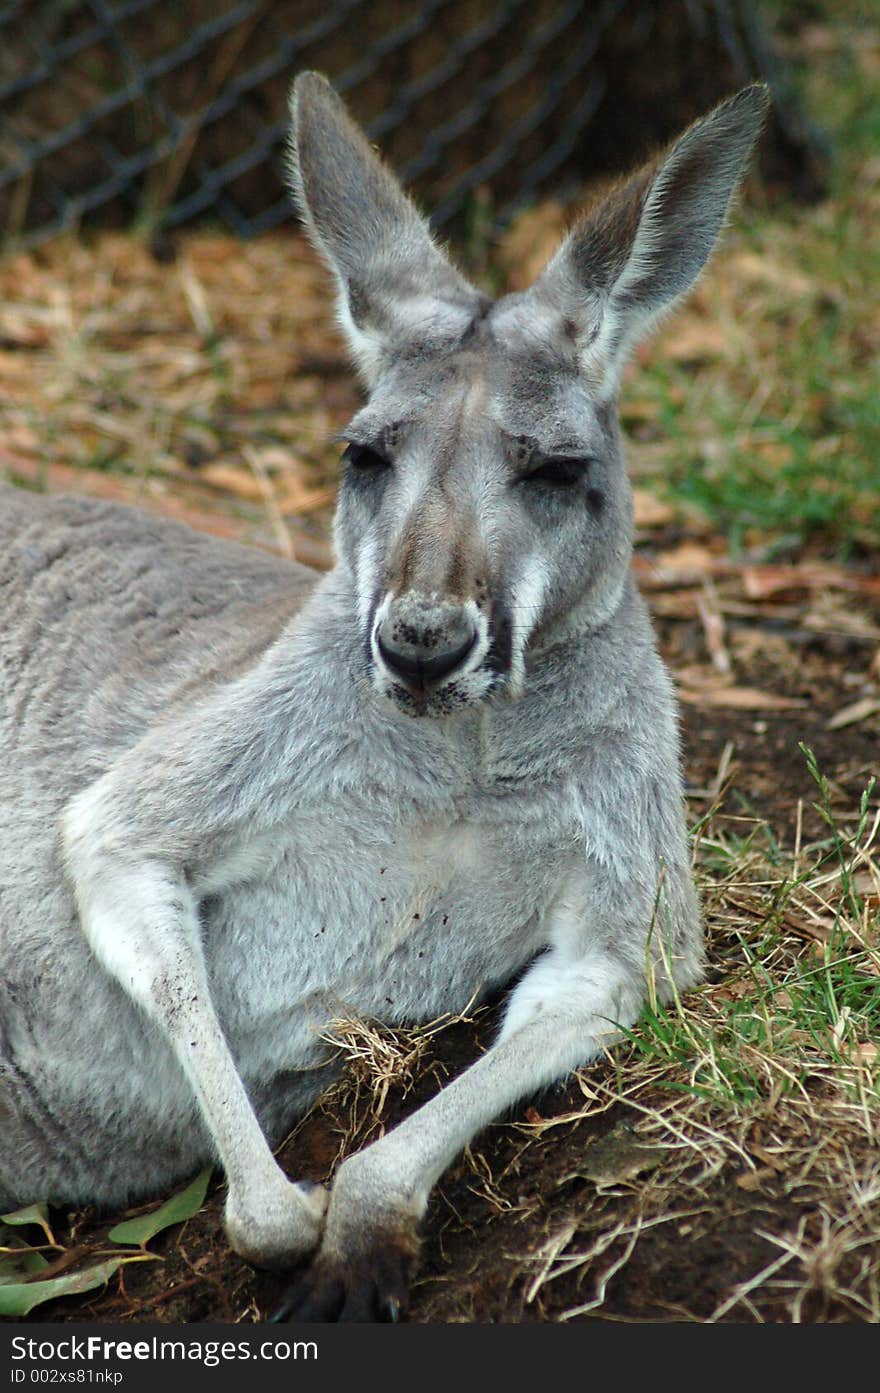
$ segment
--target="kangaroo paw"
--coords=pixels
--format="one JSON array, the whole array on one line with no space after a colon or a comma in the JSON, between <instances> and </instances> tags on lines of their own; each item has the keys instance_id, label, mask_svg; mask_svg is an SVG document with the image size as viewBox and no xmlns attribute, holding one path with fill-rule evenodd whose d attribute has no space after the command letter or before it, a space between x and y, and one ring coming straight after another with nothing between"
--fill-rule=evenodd
<instances>
[{"instance_id":1,"label":"kangaroo paw","mask_svg":"<svg viewBox=\"0 0 880 1393\"><path fill-rule=\"evenodd\" d=\"M347 1260L322 1251L310 1268L285 1294L279 1306L269 1319L273 1322L347 1322L380 1323L396 1322L404 1316L408 1306L409 1286L416 1259L418 1245L413 1236L391 1236L386 1234Z\"/></svg>"}]
</instances>

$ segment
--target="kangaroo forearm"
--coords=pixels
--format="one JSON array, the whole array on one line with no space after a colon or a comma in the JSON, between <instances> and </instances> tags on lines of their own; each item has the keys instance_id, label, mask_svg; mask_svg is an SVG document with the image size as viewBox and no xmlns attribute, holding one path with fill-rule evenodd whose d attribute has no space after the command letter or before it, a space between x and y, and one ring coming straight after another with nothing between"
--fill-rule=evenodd
<instances>
[{"instance_id":1,"label":"kangaroo forearm","mask_svg":"<svg viewBox=\"0 0 880 1393\"><path fill-rule=\"evenodd\" d=\"M226 1041L212 1001L203 958L195 900L182 877L160 863L143 861L131 867L105 857L77 859L74 846L71 869L79 901L82 929L97 958L165 1036L188 1079L204 1125L227 1180L226 1224L232 1244L245 1256L262 1263L287 1262L312 1250L319 1236L324 1206L323 1193L309 1194L289 1183L279 1168L263 1134Z\"/></svg>"}]
</instances>

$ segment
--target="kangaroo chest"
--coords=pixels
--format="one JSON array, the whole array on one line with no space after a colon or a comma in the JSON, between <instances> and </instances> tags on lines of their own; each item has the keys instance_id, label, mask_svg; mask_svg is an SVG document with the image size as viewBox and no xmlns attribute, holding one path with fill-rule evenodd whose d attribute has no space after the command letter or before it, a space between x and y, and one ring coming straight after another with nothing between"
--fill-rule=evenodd
<instances>
[{"instance_id":1,"label":"kangaroo chest","mask_svg":"<svg viewBox=\"0 0 880 1393\"><path fill-rule=\"evenodd\" d=\"M539 816L517 818L440 815L403 822L387 820L365 808L350 812L332 808L299 817L274 869L205 904L207 956L219 1012L227 1033L243 1047L286 1057L291 1067L305 1067L319 1052L321 1034L332 1019L367 1015L390 1023L425 1020L463 1008L474 995L508 978L543 946L542 916L572 855Z\"/></svg>"}]
</instances>

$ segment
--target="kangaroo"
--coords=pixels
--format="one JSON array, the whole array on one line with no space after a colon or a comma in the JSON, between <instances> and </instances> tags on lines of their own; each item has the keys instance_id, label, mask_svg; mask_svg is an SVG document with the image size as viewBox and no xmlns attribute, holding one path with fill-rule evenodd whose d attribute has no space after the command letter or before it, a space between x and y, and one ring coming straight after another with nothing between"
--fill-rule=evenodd
<instances>
[{"instance_id":1,"label":"kangaroo","mask_svg":"<svg viewBox=\"0 0 880 1393\"><path fill-rule=\"evenodd\" d=\"M337 281L339 317L368 392L346 432L332 571L325 575L111 504L0 489L0 1206L43 1200L116 1206L161 1192L208 1160L220 1162L228 1187L224 1218L231 1247L255 1264L286 1267L312 1259L278 1314L298 1319L394 1319L404 1310L430 1187L476 1132L520 1099L587 1064L638 1016L651 979L661 1000L701 978L702 936L683 815L676 700L630 572L632 510L615 405L627 350L691 285L706 262L766 113L766 89L750 86L689 128L667 151L621 183L571 231L532 288L492 302L455 269L324 78L305 72L292 90L292 180L307 229ZM270 1150L333 1075L323 1034L341 1013L403 1024L454 1012L520 973L492 1048L392 1131L342 1162L329 1191L287 1179Z\"/></svg>"}]
</instances>

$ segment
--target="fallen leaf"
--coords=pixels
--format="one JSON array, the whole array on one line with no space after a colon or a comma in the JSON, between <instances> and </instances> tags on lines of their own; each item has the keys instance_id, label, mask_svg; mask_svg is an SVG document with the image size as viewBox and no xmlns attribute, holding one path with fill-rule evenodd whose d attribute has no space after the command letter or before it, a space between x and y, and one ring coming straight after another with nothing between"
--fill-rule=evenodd
<instances>
[{"instance_id":1,"label":"fallen leaf","mask_svg":"<svg viewBox=\"0 0 880 1393\"><path fill-rule=\"evenodd\" d=\"M557 248L566 230L569 218L561 204L548 201L526 210L517 216L503 238L498 249L498 256L506 271L507 289L515 291L525 289L533 283Z\"/></svg>"},{"instance_id":2,"label":"fallen leaf","mask_svg":"<svg viewBox=\"0 0 880 1393\"><path fill-rule=\"evenodd\" d=\"M659 341L659 348L664 358L686 363L699 363L723 355L729 345L729 336L721 326L712 320L703 321L695 319L678 324L678 328L666 332Z\"/></svg>"},{"instance_id":3,"label":"fallen leaf","mask_svg":"<svg viewBox=\"0 0 880 1393\"><path fill-rule=\"evenodd\" d=\"M880 697L874 696L868 696L838 710L826 723L826 729L834 730L859 723L880 711Z\"/></svg>"},{"instance_id":4,"label":"fallen leaf","mask_svg":"<svg viewBox=\"0 0 880 1393\"><path fill-rule=\"evenodd\" d=\"M648 528L665 526L674 521L677 515L676 510L672 505L657 498L652 493L637 487L633 489L634 519L636 527Z\"/></svg>"},{"instance_id":5,"label":"fallen leaf","mask_svg":"<svg viewBox=\"0 0 880 1393\"><path fill-rule=\"evenodd\" d=\"M48 1205L44 1202L38 1202L6 1214L0 1214L0 1222L12 1226L36 1225L41 1228L49 1244L55 1247L59 1246L56 1241L48 1220Z\"/></svg>"},{"instance_id":6,"label":"fallen leaf","mask_svg":"<svg viewBox=\"0 0 880 1393\"><path fill-rule=\"evenodd\" d=\"M816 287L813 282L800 272L769 257L765 254L745 251L733 255L730 259L731 264L740 277L751 282L776 288L795 295L808 295L814 292Z\"/></svg>"},{"instance_id":7,"label":"fallen leaf","mask_svg":"<svg viewBox=\"0 0 880 1393\"><path fill-rule=\"evenodd\" d=\"M772 1178L775 1173L775 1167L764 1166L754 1170L747 1170L738 1175L735 1182L738 1187L744 1191L751 1192L759 1190L765 1181Z\"/></svg>"},{"instance_id":8,"label":"fallen leaf","mask_svg":"<svg viewBox=\"0 0 880 1393\"><path fill-rule=\"evenodd\" d=\"M201 481L249 502L263 502L265 495L261 484L252 471L230 463L217 462L200 467L198 476Z\"/></svg>"},{"instance_id":9,"label":"fallen leaf","mask_svg":"<svg viewBox=\"0 0 880 1393\"><path fill-rule=\"evenodd\" d=\"M39 457L42 453L42 443L37 433L29 427L22 425L4 428L4 446L12 451Z\"/></svg>"},{"instance_id":10,"label":"fallen leaf","mask_svg":"<svg viewBox=\"0 0 880 1393\"><path fill-rule=\"evenodd\" d=\"M655 421L660 414L660 402L652 399L645 399L631 398L621 403L620 412L621 420L626 424L641 424Z\"/></svg>"},{"instance_id":11,"label":"fallen leaf","mask_svg":"<svg viewBox=\"0 0 880 1393\"><path fill-rule=\"evenodd\" d=\"M682 542L665 552L658 552L654 558L654 569L663 574L695 574L704 575L712 572L717 565L718 557L700 542Z\"/></svg>"},{"instance_id":12,"label":"fallen leaf","mask_svg":"<svg viewBox=\"0 0 880 1393\"><path fill-rule=\"evenodd\" d=\"M158 1208L149 1213L121 1223L110 1230L108 1237L111 1242L122 1244L136 1244L142 1247L153 1237L166 1228L193 1217L202 1207L213 1167L205 1167L186 1188L172 1197Z\"/></svg>"},{"instance_id":13,"label":"fallen leaf","mask_svg":"<svg viewBox=\"0 0 880 1393\"><path fill-rule=\"evenodd\" d=\"M0 1316L13 1317L24 1317L37 1305L59 1297L84 1293L106 1283L113 1274L125 1263L146 1260L139 1256L114 1258L76 1272L68 1273L54 1279L39 1281L12 1282L0 1285Z\"/></svg>"},{"instance_id":14,"label":"fallen leaf","mask_svg":"<svg viewBox=\"0 0 880 1393\"><path fill-rule=\"evenodd\" d=\"M820 588L838 589L860 593L880 593L880 578L859 575L858 573L829 565L811 564L806 565L747 566L742 569L742 582L746 597L753 600L765 600L783 594L797 594Z\"/></svg>"},{"instance_id":15,"label":"fallen leaf","mask_svg":"<svg viewBox=\"0 0 880 1393\"><path fill-rule=\"evenodd\" d=\"M7 347L39 348L51 343L54 330L57 328L52 311L41 307L20 305L0 307L0 338Z\"/></svg>"},{"instance_id":16,"label":"fallen leaf","mask_svg":"<svg viewBox=\"0 0 880 1393\"><path fill-rule=\"evenodd\" d=\"M43 290L42 276L31 254L21 253L16 255L10 255L4 258L0 272L0 285L4 298L27 295L37 299Z\"/></svg>"},{"instance_id":17,"label":"fallen leaf","mask_svg":"<svg viewBox=\"0 0 880 1393\"><path fill-rule=\"evenodd\" d=\"M241 244L237 237L229 235L212 233L204 236L194 236L187 240L188 252L194 264L201 270L207 270L210 266L219 264L222 268L224 280L228 273L227 263L232 261L235 266L241 259Z\"/></svg>"},{"instance_id":18,"label":"fallen leaf","mask_svg":"<svg viewBox=\"0 0 880 1393\"><path fill-rule=\"evenodd\" d=\"M707 547L694 541L688 541L671 550L658 554L653 560L636 552L632 560L632 568L640 586L646 590L664 590L702 585L707 575L721 578L738 574L738 568L725 558L716 555ZM750 607L746 612L752 614Z\"/></svg>"},{"instance_id":19,"label":"fallen leaf","mask_svg":"<svg viewBox=\"0 0 880 1393\"><path fill-rule=\"evenodd\" d=\"M804 708L807 704L806 700L791 698L746 687L719 687L702 689L698 691L686 688L679 688L679 698L689 704L743 710L779 710Z\"/></svg>"},{"instance_id":20,"label":"fallen leaf","mask_svg":"<svg viewBox=\"0 0 880 1393\"><path fill-rule=\"evenodd\" d=\"M696 598L698 614L702 625L707 648L714 668L722 677L728 677L732 671L732 664L725 640L725 626L723 617L719 609L717 593L711 579L707 576L701 592Z\"/></svg>"},{"instance_id":21,"label":"fallen leaf","mask_svg":"<svg viewBox=\"0 0 880 1393\"><path fill-rule=\"evenodd\" d=\"M583 1179L591 1181L598 1185L608 1185L628 1180L660 1166L668 1154L667 1149L649 1146L638 1141L631 1128L625 1123L617 1126L608 1134L587 1144L581 1160L575 1169L567 1174L559 1181L560 1185L576 1179Z\"/></svg>"},{"instance_id":22,"label":"fallen leaf","mask_svg":"<svg viewBox=\"0 0 880 1393\"><path fill-rule=\"evenodd\" d=\"M712 690L729 685L724 678L710 666L705 664L691 663L675 667L675 677L680 686L696 691Z\"/></svg>"},{"instance_id":23,"label":"fallen leaf","mask_svg":"<svg viewBox=\"0 0 880 1393\"><path fill-rule=\"evenodd\" d=\"M683 620L690 620L698 617L695 593L695 587L683 590L672 590L664 592L658 589L652 593L650 603L652 612L658 616Z\"/></svg>"},{"instance_id":24,"label":"fallen leaf","mask_svg":"<svg viewBox=\"0 0 880 1393\"><path fill-rule=\"evenodd\" d=\"M794 456L794 449L789 443L781 441L762 441L748 446L753 454L757 454L761 459L772 467L783 467L791 462Z\"/></svg>"},{"instance_id":25,"label":"fallen leaf","mask_svg":"<svg viewBox=\"0 0 880 1393\"><path fill-rule=\"evenodd\" d=\"M801 937L806 938L814 948L822 948L830 939L834 929L834 920L830 916L826 921L817 916L807 917L799 912L790 904L784 911L783 924ZM764 902L728 890L724 897L727 903L741 909L758 920L763 920L766 915L766 906ZM791 1008L791 999L786 992L778 993L778 999L783 1010Z\"/></svg>"},{"instance_id":26,"label":"fallen leaf","mask_svg":"<svg viewBox=\"0 0 880 1393\"><path fill-rule=\"evenodd\" d=\"M35 1276L49 1266L48 1260L40 1253L23 1244L15 1250L0 1254L0 1288L29 1281Z\"/></svg>"},{"instance_id":27,"label":"fallen leaf","mask_svg":"<svg viewBox=\"0 0 880 1393\"><path fill-rule=\"evenodd\" d=\"M83 495L139 506L185 523L201 531L223 538L241 541L242 527L233 517L193 506L172 495L153 491L156 481L148 480L142 489L138 480L108 474L94 469L76 468L51 461L47 463L13 456L6 462L0 444L0 470L6 464L22 479L32 480L48 493L71 489Z\"/></svg>"},{"instance_id":28,"label":"fallen leaf","mask_svg":"<svg viewBox=\"0 0 880 1393\"><path fill-rule=\"evenodd\" d=\"M17 350L0 349L0 380L7 384L22 382L30 382L33 377L33 364L28 360L28 356Z\"/></svg>"},{"instance_id":29,"label":"fallen leaf","mask_svg":"<svg viewBox=\"0 0 880 1393\"><path fill-rule=\"evenodd\" d=\"M719 999L730 1000L740 1000L754 993L754 983L749 979L740 979L730 982L717 989L716 995Z\"/></svg>"},{"instance_id":30,"label":"fallen leaf","mask_svg":"<svg viewBox=\"0 0 880 1393\"><path fill-rule=\"evenodd\" d=\"M774 1153L768 1151L758 1143L752 1142L750 1145L751 1152L768 1167L773 1171L780 1174L784 1173L786 1169L785 1163L778 1158Z\"/></svg>"},{"instance_id":31,"label":"fallen leaf","mask_svg":"<svg viewBox=\"0 0 880 1393\"><path fill-rule=\"evenodd\" d=\"M655 565L665 571L711 572L718 560L714 552L701 543L688 540L673 548L659 552L655 559Z\"/></svg>"}]
</instances>

